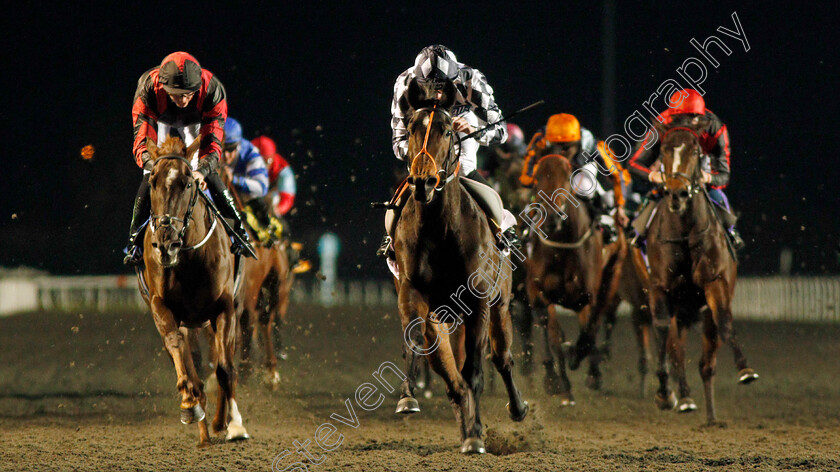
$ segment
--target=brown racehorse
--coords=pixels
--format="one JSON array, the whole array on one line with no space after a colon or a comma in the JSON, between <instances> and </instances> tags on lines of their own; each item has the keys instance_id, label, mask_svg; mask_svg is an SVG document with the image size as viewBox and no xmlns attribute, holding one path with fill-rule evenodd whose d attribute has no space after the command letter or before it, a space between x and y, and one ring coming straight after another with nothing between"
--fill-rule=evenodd
<instances>
[{"instance_id":1,"label":"brown racehorse","mask_svg":"<svg viewBox=\"0 0 840 472\"><path fill-rule=\"evenodd\" d=\"M509 311L511 266L505 263L506 258L495 247L495 240L484 212L456 177L459 165L450 109L454 103L456 91L453 82L447 82L443 90L425 89L414 80L409 86L408 99L414 111L408 126L408 149L412 164L408 180L411 190L396 228L395 249L400 274L399 289L399 310L406 341L415 345L404 348L407 370L413 374L416 367L415 347L422 346L434 371L442 377L460 429L463 453L485 453L479 406L484 381L482 367L489 334L493 363L503 378L509 397L508 410L512 419L521 421L529 410L512 378L513 361L510 351L512 331ZM412 374L401 387L401 398L413 398L414 380ZM497 276L489 279L475 275L494 270ZM443 313L442 307L457 306L449 313ZM457 296L461 303L454 304L451 295Z\"/></svg>"},{"instance_id":2,"label":"brown racehorse","mask_svg":"<svg viewBox=\"0 0 840 472\"><path fill-rule=\"evenodd\" d=\"M635 247L628 247L619 283L618 291L605 312L604 324L605 336L605 343L598 349L604 359L610 358L611 338L617 315L618 305L622 300L628 303L631 308L631 322L637 342L638 353L639 391L640 397L645 397L646 376L649 370L648 364L652 356L650 352L650 344L652 321L649 305L649 277L641 250Z\"/></svg>"},{"instance_id":3,"label":"brown racehorse","mask_svg":"<svg viewBox=\"0 0 840 472\"><path fill-rule=\"evenodd\" d=\"M215 355L213 360L220 386L213 428L217 433L227 430L226 440L248 439L235 398L236 378L234 359L237 324L234 308L234 258L229 249L230 243L223 229L198 193L201 189L193 175L188 159L198 150L199 139L186 149L181 139L169 137L159 148L149 139L146 145L155 162L150 176L152 217L144 237L144 265L141 283L144 279L150 293L144 295L152 313L157 328L174 363L177 375L177 388L181 395L181 421L185 424L199 422L200 447L210 444L205 416L206 398L202 382L197 374L190 351L188 329L209 326L214 333Z\"/></svg>"},{"instance_id":4,"label":"brown racehorse","mask_svg":"<svg viewBox=\"0 0 840 472\"><path fill-rule=\"evenodd\" d=\"M531 229L531 250L527 262L527 279L526 288L531 306L538 314L544 329L547 357L545 362L546 374L544 386L548 393L559 395L563 406L574 404L562 349L564 338L555 310L548 310L555 303L576 312L581 328L578 340L571 352L570 367L574 370L587 355L596 353L591 357L587 385L593 388L600 386L599 358L595 344L603 313L616 293L626 246L622 234L616 243L605 246L600 232L596 228L584 205L572 196L570 179L573 166L561 155L551 154L541 158L535 176L535 182L532 192L535 202L529 208L540 209L539 226ZM555 368L555 354L559 360L559 378Z\"/></svg>"},{"instance_id":5,"label":"brown racehorse","mask_svg":"<svg viewBox=\"0 0 840 472\"><path fill-rule=\"evenodd\" d=\"M647 246L650 265L650 304L657 336L659 388L656 395L656 403L662 410L677 407L679 412L696 410L685 377L685 342L687 327L701 315L703 323L703 352L699 367L704 386L708 423L716 421L713 383L716 366L716 354L719 338L732 348L740 384L750 383L759 377L748 365L733 331L731 306L736 279L737 263L728 246L726 231L719 222L701 181L701 151L697 130L704 126L702 117L677 121L666 127L656 123L661 141L661 157L665 179L664 189L665 197L660 201L648 234ZM668 373L665 361L666 341L670 334L673 345L672 363L679 386L680 403L668 386Z\"/></svg>"},{"instance_id":6,"label":"brown racehorse","mask_svg":"<svg viewBox=\"0 0 840 472\"><path fill-rule=\"evenodd\" d=\"M287 253L288 241L281 241L270 245L254 244L254 249L258 258L245 258L243 262L243 271L242 286L237 294L235 304L242 327L241 356L244 369L249 369L253 337L261 337L263 350L263 365L266 370L266 378L269 384L275 387L279 385L280 377L277 367L277 359L274 343L273 329L275 322L285 321L288 308L290 291L293 283L293 275ZM223 173L223 180L230 190L241 212L244 207L241 198L228 177L227 173ZM257 237L252 228L247 228L252 241L257 241Z\"/></svg>"}]
</instances>

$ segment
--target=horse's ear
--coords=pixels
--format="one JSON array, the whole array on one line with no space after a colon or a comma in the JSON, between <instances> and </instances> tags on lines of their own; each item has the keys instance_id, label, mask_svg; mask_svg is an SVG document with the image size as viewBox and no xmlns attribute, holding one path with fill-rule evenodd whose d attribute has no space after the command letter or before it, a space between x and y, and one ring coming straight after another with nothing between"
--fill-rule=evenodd
<instances>
[{"instance_id":1,"label":"horse's ear","mask_svg":"<svg viewBox=\"0 0 840 472\"><path fill-rule=\"evenodd\" d=\"M153 159L156 159L158 156L159 149L155 141L150 138L146 138L146 147L150 154Z\"/></svg>"},{"instance_id":2,"label":"horse's ear","mask_svg":"<svg viewBox=\"0 0 840 472\"><path fill-rule=\"evenodd\" d=\"M199 150L201 141L201 137L194 139L192 143L186 148L185 156L188 160L191 159L194 154Z\"/></svg>"},{"instance_id":3,"label":"horse's ear","mask_svg":"<svg viewBox=\"0 0 840 472\"><path fill-rule=\"evenodd\" d=\"M410 81L408 85L407 94L407 101L410 107L415 110L422 108L422 103L425 98L425 92L418 82L416 78Z\"/></svg>"},{"instance_id":4,"label":"horse's ear","mask_svg":"<svg viewBox=\"0 0 840 472\"><path fill-rule=\"evenodd\" d=\"M456 90L454 82L451 80L447 80L443 88L442 93L442 97L438 105L440 107L446 110L450 110L455 103L456 97Z\"/></svg>"},{"instance_id":5,"label":"horse's ear","mask_svg":"<svg viewBox=\"0 0 840 472\"><path fill-rule=\"evenodd\" d=\"M691 120L691 128L700 133L703 129L707 129L711 123L711 118L705 115L698 115L693 116Z\"/></svg>"}]
</instances>

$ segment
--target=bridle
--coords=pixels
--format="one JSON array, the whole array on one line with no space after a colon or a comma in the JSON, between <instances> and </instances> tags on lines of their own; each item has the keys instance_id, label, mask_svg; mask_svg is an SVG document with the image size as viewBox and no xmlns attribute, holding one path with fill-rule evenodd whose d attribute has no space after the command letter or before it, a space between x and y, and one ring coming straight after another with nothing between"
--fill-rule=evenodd
<instances>
[{"instance_id":1,"label":"bridle","mask_svg":"<svg viewBox=\"0 0 840 472\"><path fill-rule=\"evenodd\" d=\"M666 182L670 179L676 179L681 180L687 183L687 198L690 199L697 195L702 189L702 184L697 180L695 171L695 177L681 172L668 173L668 169L666 168L664 173ZM674 131L687 131L693 135L698 143L700 139L696 132L692 129L687 127L675 127L668 130L662 137L663 143L666 136ZM671 193L671 189L669 189L666 183L663 183L665 193L667 194ZM696 165L700 165L699 159Z\"/></svg>"},{"instance_id":2,"label":"bridle","mask_svg":"<svg viewBox=\"0 0 840 472\"><path fill-rule=\"evenodd\" d=\"M435 157L429 152L427 148L435 113L440 113L447 117L451 123L452 119L450 113L443 109L439 109L435 106L422 108L415 110L415 117L418 113L426 111L430 112L429 117L429 121L426 130L422 148L415 155L412 159L411 168L411 173L414 174L415 165L418 159L424 156L431 160L435 170L434 173L436 181L434 189L441 192L445 185L452 181L457 175L460 168L460 162L455 159L455 166L454 170L450 171L453 164L453 156L457 157L454 153L454 139L450 139L450 145L446 156L443 161L441 168L439 170Z\"/></svg>"},{"instance_id":3,"label":"bridle","mask_svg":"<svg viewBox=\"0 0 840 472\"><path fill-rule=\"evenodd\" d=\"M193 188L188 207L183 218L179 218L168 214L159 215L151 214L149 226L153 234L158 229L172 226L173 221L182 224L181 230L177 234L177 241L182 245L181 250L187 250L196 249L204 245L209 239L216 227L218 219L214 218L212 225L207 234L201 242L191 247L183 247L184 238L189 227L190 223L193 219L192 215L198 198L199 186L197 180L193 180L190 184ZM157 161L166 160L179 160L187 164L191 170L191 164L186 158L176 155L165 155L157 158Z\"/></svg>"}]
</instances>

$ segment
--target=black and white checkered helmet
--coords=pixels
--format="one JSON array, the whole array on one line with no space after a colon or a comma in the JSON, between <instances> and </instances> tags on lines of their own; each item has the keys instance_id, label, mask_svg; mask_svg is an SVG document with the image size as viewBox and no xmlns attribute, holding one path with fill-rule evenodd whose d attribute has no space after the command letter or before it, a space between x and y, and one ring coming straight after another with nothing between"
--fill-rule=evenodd
<instances>
[{"instance_id":1,"label":"black and white checkered helmet","mask_svg":"<svg viewBox=\"0 0 840 472\"><path fill-rule=\"evenodd\" d=\"M425 48L416 56L414 72L415 76L421 79L441 80L453 80L458 77L459 67L456 57L453 52L444 46L440 45L432 45Z\"/></svg>"}]
</instances>

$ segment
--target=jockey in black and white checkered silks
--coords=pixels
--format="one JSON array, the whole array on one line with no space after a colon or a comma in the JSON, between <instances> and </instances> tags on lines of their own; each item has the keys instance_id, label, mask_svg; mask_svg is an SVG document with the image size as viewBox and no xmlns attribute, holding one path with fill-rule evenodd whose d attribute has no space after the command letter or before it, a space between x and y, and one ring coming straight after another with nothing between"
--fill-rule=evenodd
<instances>
[{"instance_id":1,"label":"jockey in black and white checkered silks","mask_svg":"<svg viewBox=\"0 0 840 472\"><path fill-rule=\"evenodd\" d=\"M502 117L501 111L494 100L492 87L488 83L486 77L478 70L459 62L452 51L441 45L426 46L416 57L414 64L397 77L391 109L392 145L396 158L406 161L408 141L407 125L411 117L411 108L408 102L408 86L412 80L443 82L449 80L453 81L456 91L456 100L451 112L453 119L454 128L461 138L491 123L496 123L475 137L463 141L455 148L460 160L462 175L486 185L486 182L476 169L478 147L502 144L507 140L507 130L504 122L497 123ZM516 242L516 237L512 227L516 224L514 216L508 211L504 209L504 217L500 224L507 238ZM384 253L381 246L379 253Z\"/></svg>"}]
</instances>

